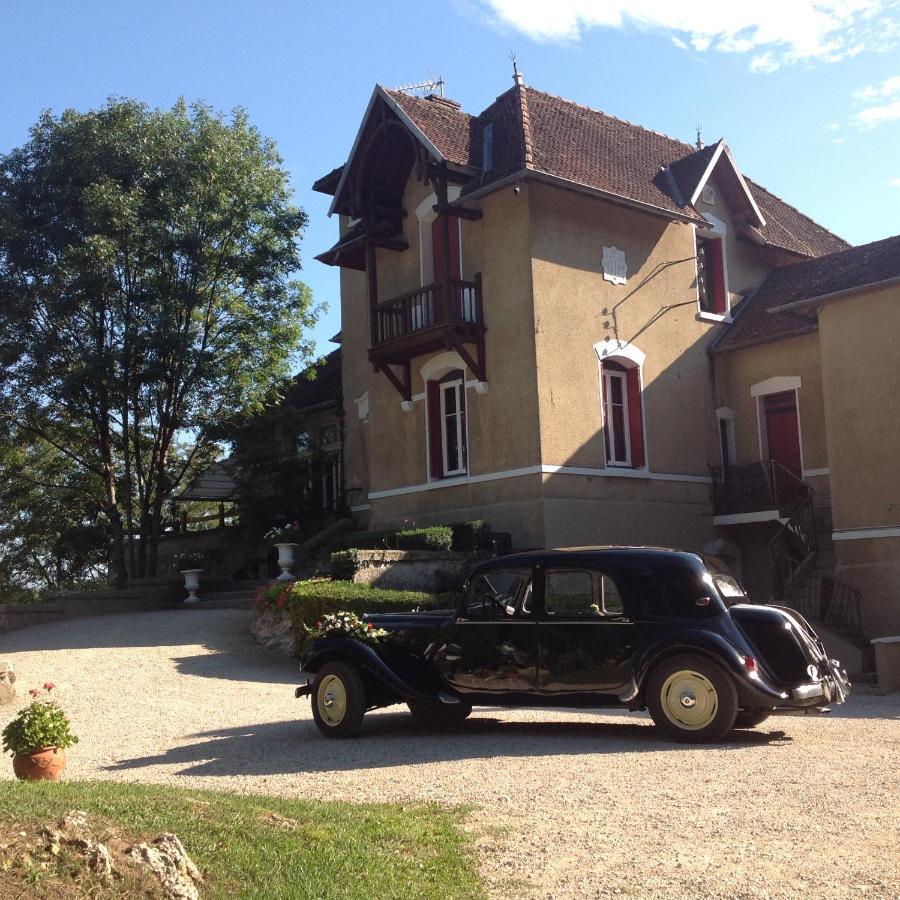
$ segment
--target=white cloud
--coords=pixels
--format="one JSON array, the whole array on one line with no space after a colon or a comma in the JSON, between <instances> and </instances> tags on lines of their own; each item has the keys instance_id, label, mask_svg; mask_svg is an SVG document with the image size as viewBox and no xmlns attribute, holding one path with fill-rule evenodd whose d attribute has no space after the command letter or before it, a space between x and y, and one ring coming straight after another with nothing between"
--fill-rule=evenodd
<instances>
[{"instance_id":1,"label":"white cloud","mask_svg":"<svg viewBox=\"0 0 900 900\"><path fill-rule=\"evenodd\" d=\"M896 0L758 0L754 3L707 0L674 3L667 0L478 0L495 23L513 28L538 41L562 42L579 40L583 32L594 28L629 29L666 32L678 47L703 52L709 50L738 54L753 54L750 64L752 71L772 72L784 65L800 62L833 62L858 54L862 49L885 50L900 42L900 15Z\"/></svg>"},{"instance_id":2,"label":"white cloud","mask_svg":"<svg viewBox=\"0 0 900 900\"><path fill-rule=\"evenodd\" d=\"M836 131L840 129L840 127L839 123L831 123L827 126L827 130L834 131Z\"/></svg>"},{"instance_id":3,"label":"white cloud","mask_svg":"<svg viewBox=\"0 0 900 900\"><path fill-rule=\"evenodd\" d=\"M754 72L760 72L768 74L777 70L780 66L771 52L767 52L753 58L750 63L750 69Z\"/></svg>"},{"instance_id":4,"label":"white cloud","mask_svg":"<svg viewBox=\"0 0 900 900\"><path fill-rule=\"evenodd\" d=\"M861 102L870 102L878 99L889 98L894 96L900 94L900 76L893 76L884 80L881 84L875 85L869 85L854 92L854 98Z\"/></svg>"},{"instance_id":5,"label":"white cloud","mask_svg":"<svg viewBox=\"0 0 900 900\"><path fill-rule=\"evenodd\" d=\"M845 143L845 139L841 137L831 138L831 142L839 145Z\"/></svg>"},{"instance_id":6,"label":"white cloud","mask_svg":"<svg viewBox=\"0 0 900 900\"><path fill-rule=\"evenodd\" d=\"M900 98L890 103L871 107L861 111L856 116L856 120L857 124L864 128L871 128L892 121L900 120Z\"/></svg>"},{"instance_id":7,"label":"white cloud","mask_svg":"<svg viewBox=\"0 0 900 900\"><path fill-rule=\"evenodd\" d=\"M894 178L890 180L889 184L890 186L900 188L900 177L896 178Z\"/></svg>"},{"instance_id":8,"label":"white cloud","mask_svg":"<svg viewBox=\"0 0 900 900\"><path fill-rule=\"evenodd\" d=\"M866 107L857 112L854 118L854 122L857 126L868 129L884 123L900 119L900 76L893 76L887 78L879 84L866 86L854 92L853 96L855 100Z\"/></svg>"}]
</instances>

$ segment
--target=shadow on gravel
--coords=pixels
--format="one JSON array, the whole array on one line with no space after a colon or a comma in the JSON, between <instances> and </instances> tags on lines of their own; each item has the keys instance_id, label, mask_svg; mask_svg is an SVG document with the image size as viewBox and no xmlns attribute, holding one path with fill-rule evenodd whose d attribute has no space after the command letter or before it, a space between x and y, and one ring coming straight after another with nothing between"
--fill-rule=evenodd
<instances>
[{"instance_id":1,"label":"shadow on gravel","mask_svg":"<svg viewBox=\"0 0 900 900\"><path fill-rule=\"evenodd\" d=\"M790 743L791 739L781 730L734 732L718 744L690 746L669 741L647 719L631 722L510 722L479 715L451 727L426 727L404 712L391 712L368 716L357 739L335 740L322 737L311 720L276 722L239 728L210 731L191 736L200 739L195 743L169 749L157 755L125 760L107 767L110 772L164 765L184 766L178 774L214 776L300 774L405 766L426 763L485 759L648 752L656 753L734 749Z\"/></svg>"}]
</instances>

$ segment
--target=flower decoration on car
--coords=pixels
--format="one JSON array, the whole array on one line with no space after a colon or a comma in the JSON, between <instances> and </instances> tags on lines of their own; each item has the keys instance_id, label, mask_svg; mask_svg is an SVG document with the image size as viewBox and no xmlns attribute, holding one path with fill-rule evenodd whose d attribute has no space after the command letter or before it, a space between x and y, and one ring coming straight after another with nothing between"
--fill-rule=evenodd
<instances>
[{"instance_id":1,"label":"flower decoration on car","mask_svg":"<svg viewBox=\"0 0 900 900\"><path fill-rule=\"evenodd\" d=\"M388 634L387 630L376 628L373 624L362 619L352 612L340 611L336 613L324 615L314 628L305 627L307 637L314 640L332 636L346 636L354 638L365 643L373 644L377 642Z\"/></svg>"}]
</instances>

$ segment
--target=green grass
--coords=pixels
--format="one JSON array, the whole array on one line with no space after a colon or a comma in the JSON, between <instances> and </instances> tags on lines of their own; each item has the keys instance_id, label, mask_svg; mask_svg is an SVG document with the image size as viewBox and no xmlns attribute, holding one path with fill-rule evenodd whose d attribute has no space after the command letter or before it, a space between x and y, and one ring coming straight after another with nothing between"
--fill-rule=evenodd
<instances>
[{"instance_id":1,"label":"green grass","mask_svg":"<svg viewBox=\"0 0 900 900\"><path fill-rule=\"evenodd\" d=\"M469 840L460 827L465 811L428 805L352 804L246 796L154 786L92 782L30 783L0 782L0 829L52 821L75 807L144 841L163 831L176 832L208 881L203 897L298 898L479 898L486 896L477 874Z\"/></svg>"}]
</instances>

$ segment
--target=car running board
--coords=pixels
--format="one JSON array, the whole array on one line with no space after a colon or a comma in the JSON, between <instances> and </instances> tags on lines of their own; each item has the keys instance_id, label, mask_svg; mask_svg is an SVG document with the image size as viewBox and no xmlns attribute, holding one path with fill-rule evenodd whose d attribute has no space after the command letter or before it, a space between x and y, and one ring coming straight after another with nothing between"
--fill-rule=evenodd
<instances>
[{"instance_id":1,"label":"car running board","mask_svg":"<svg viewBox=\"0 0 900 900\"><path fill-rule=\"evenodd\" d=\"M831 711L830 707L826 707L812 706L814 707L796 708L776 708L772 710L771 715L776 716L822 716L829 715Z\"/></svg>"}]
</instances>

